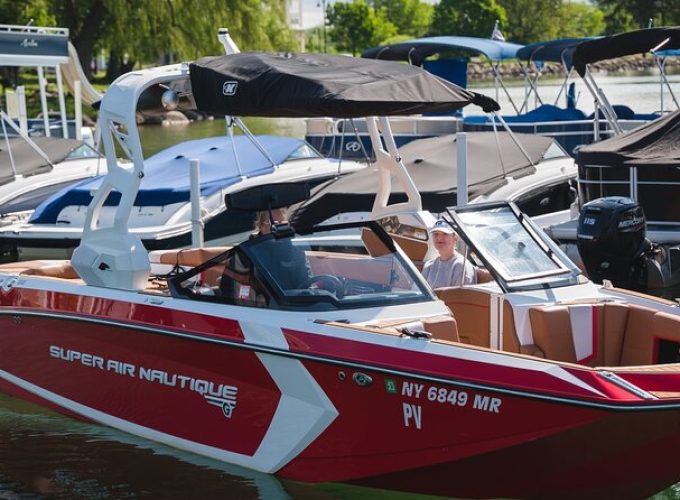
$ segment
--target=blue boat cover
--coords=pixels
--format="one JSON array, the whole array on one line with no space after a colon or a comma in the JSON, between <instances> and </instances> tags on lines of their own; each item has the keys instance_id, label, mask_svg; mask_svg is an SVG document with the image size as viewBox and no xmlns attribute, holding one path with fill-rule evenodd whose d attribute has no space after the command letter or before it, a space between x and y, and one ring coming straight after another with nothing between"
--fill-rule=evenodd
<instances>
[{"instance_id":1,"label":"blue boat cover","mask_svg":"<svg viewBox=\"0 0 680 500\"><path fill-rule=\"evenodd\" d=\"M533 110L521 115L513 116L502 116L507 123L523 123L546 122L555 122L581 120L585 120L586 116L581 110L574 108L560 108L554 105L544 104ZM486 115L481 115L477 116L469 116L464 118L464 124L480 124L491 123L492 118ZM498 118L494 117L494 120L498 123L500 122Z\"/></svg>"},{"instance_id":2,"label":"blue boat cover","mask_svg":"<svg viewBox=\"0 0 680 500\"><path fill-rule=\"evenodd\" d=\"M376 59L408 61L415 65L420 65L424 59L437 53L455 50L462 50L471 52L475 54L481 54L492 60L513 59L522 45L483 38L456 36L437 36L421 38L393 44L370 48L362 53L362 57Z\"/></svg>"},{"instance_id":3,"label":"blue boat cover","mask_svg":"<svg viewBox=\"0 0 680 500\"><path fill-rule=\"evenodd\" d=\"M241 180L231 142L227 136L214 137L183 142L161 151L145 160L144 175L134 206L160 206L189 201L190 192L189 159L198 159L200 163L201 196L206 196L212 194ZM100 187L103 175L70 186L57 193L38 206L29 222L49 224L56 223L58 215L65 207L75 205L80 206L89 204L92 198L90 193ZM250 177L274 172L274 167L248 137L240 135L233 137L243 176ZM259 142L275 163L279 166L306 142L301 139L273 136L256 136ZM119 203L121 193L111 192L104 205L114 206Z\"/></svg>"}]
</instances>

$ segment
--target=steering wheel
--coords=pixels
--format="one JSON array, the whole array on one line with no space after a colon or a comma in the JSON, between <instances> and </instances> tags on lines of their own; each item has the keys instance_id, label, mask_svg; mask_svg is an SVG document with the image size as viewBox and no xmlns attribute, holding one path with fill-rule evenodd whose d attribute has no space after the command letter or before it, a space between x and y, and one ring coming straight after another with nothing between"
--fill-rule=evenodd
<instances>
[{"instance_id":1,"label":"steering wheel","mask_svg":"<svg viewBox=\"0 0 680 500\"><path fill-rule=\"evenodd\" d=\"M344 297L344 286L342 282L338 277L331 275L316 275L308 278L298 285L298 288L310 288L314 286L328 291L334 294L339 299Z\"/></svg>"}]
</instances>

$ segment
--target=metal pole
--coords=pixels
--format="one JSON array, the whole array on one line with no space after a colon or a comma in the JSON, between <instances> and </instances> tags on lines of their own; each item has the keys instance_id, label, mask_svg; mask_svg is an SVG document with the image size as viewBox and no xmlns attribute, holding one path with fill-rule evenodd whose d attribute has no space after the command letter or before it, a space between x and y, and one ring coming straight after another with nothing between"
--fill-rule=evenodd
<instances>
[{"instance_id":1,"label":"metal pole","mask_svg":"<svg viewBox=\"0 0 680 500\"><path fill-rule=\"evenodd\" d=\"M78 140L82 140L83 115L82 114L82 86L80 80L76 80L74 83L74 97L75 119L75 138Z\"/></svg>"},{"instance_id":2,"label":"metal pole","mask_svg":"<svg viewBox=\"0 0 680 500\"><path fill-rule=\"evenodd\" d=\"M18 107L18 115L20 128L24 134L28 134L27 114L26 103L25 88L23 85L17 87L16 92Z\"/></svg>"},{"instance_id":3,"label":"metal pole","mask_svg":"<svg viewBox=\"0 0 680 500\"><path fill-rule=\"evenodd\" d=\"M51 133L49 123L49 119L45 87L46 87L46 83L44 75L44 71L42 66L38 66L37 68L39 87L41 106L43 116L43 120L45 132L45 137L50 137Z\"/></svg>"},{"instance_id":4,"label":"metal pole","mask_svg":"<svg viewBox=\"0 0 680 500\"><path fill-rule=\"evenodd\" d=\"M242 171L239 155L236 147L233 128L234 122L234 118L229 116L225 117L227 129L227 133L229 138L237 168L240 177L243 178L245 177Z\"/></svg>"},{"instance_id":5,"label":"metal pole","mask_svg":"<svg viewBox=\"0 0 680 500\"><path fill-rule=\"evenodd\" d=\"M190 159L189 163L190 173L190 189L191 211L192 245L194 247L200 248L204 246L203 223L201 216L200 185L200 161L197 159Z\"/></svg>"},{"instance_id":6,"label":"metal pole","mask_svg":"<svg viewBox=\"0 0 680 500\"><path fill-rule=\"evenodd\" d=\"M456 192L457 200L456 204L458 207L462 207L468 204L468 182L467 159L467 137L465 132L458 132L456 135L457 161L457 187Z\"/></svg>"},{"instance_id":7,"label":"metal pole","mask_svg":"<svg viewBox=\"0 0 680 500\"><path fill-rule=\"evenodd\" d=\"M57 83L61 117L63 137L68 139L68 127L66 115L66 110L62 79L62 76L60 66L56 65L55 68Z\"/></svg>"}]
</instances>

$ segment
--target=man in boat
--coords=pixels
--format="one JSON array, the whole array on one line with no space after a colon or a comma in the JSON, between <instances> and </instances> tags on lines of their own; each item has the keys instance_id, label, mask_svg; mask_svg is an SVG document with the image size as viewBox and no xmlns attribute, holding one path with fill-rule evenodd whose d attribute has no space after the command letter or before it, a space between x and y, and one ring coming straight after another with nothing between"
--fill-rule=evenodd
<instances>
[{"instance_id":1,"label":"man in boat","mask_svg":"<svg viewBox=\"0 0 680 500\"><path fill-rule=\"evenodd\" d=\"M448 222L440 218L429 231L432 237L434 246L439 255L425 263L422 273L432 288L437 288L453 286L459 286L477 283L477 270L462 254L456 251L456 245L459 237Z\"/></svg>"},{"instance_id":2,"label":"man in boat","mask_svg":"<svg viewBox=\"0 0 680 500\"><path fill-rule=\"evenodd\" d=\"M265 267L273 277L275 282L283 289L291 289L296 288L310 276L304 252L294 246L290 237L273 238L258 246L256 251L266 263ZM235 251L227 260L220 285L220 295L239 305L252 305L260 307L266 307L266 300L261 290L261 286L252 271L252 265L242 252ZM285 230L287 223L287 212L285 208L277 208L270 211L258 211L254 223L254 232L250 238L254 239L266 236L272 233L273 225L278 230Z\"/></svg>"}]
</instances>

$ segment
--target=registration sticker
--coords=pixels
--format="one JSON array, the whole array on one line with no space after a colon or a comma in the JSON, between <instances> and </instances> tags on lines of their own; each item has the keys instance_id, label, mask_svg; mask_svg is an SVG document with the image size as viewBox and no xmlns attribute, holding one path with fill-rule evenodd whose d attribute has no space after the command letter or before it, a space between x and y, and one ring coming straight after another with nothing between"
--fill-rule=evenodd
<instances>
[{"instance_id":1,"label":"registration sticker","mask_svg":"<svg viewBox=\"0 0 680 500\"><path fill-rule=\"evenodd\" d=\"M247 300L250 298L250 294L251 288L249 285L239 285L238 288L238 299L243 300Z\"/></svg>"}]
</instances>

